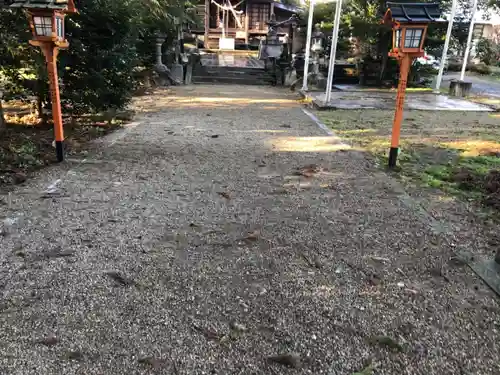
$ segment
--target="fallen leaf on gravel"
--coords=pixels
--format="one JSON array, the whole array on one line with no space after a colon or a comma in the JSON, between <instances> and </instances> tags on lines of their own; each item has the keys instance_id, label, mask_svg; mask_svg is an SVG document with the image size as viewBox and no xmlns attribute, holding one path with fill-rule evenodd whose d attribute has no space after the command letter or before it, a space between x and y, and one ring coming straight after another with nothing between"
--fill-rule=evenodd
<instances>
[{"instance_id":1,"label":"fallen leaf on gravel","mask_svg":"<svg viewBox=\"0 0 500 375\"><path fill-rule=\"evenodd\" d=\"M233 322L230 323L230 329L239 332L246 332L247 330L247 329L244 325L233 321Z\"/></svg>"},{"instance_id":2,"label":"fallen leaf on gravel","mask_svg":"<svg viewBox=\"0 0 500 375\"><path fill-rule=\"evenodd\" d=\"M413 350L414 354L415 354L418 356L423 356L427 355L427 351L426 347L422 344L417 342L414 347Z\"/></svg>"},{"instance_id":3,"label":"fallen leaf on gravel","mask_svg":"<svg viewBox=\"0 0 500 375\"><path fill-rule=\"evenodd\" d=\"M377 261L384 263L386 263L390 262L390 259L382 257L376 256L370 256L371 259Z\"/></svg>"},{"instance_id":4,"label":"fallen leaf on gravel","mask_svg":"<svg viewBox=\"0 0 500 375\"><path fill-rule=\"evenodd\" d=\"M78 361L82 359L83 359L83 353L80 351L76 350L74 351L70 351L66 354L66 358L69 360L74 360Z\"/></svg>"},{"instance_id":5,"label":"fallen leaf on gravel","mask_svg":"<svg viewBox=\"0 0 500 375\"><path fill-rule=\"evenodd\" d=\"M163 363L163 361L155 358L153 357L145 357L143 358L139 358L138 361L141 364L149 365L150 366L155 370L159 370L161 367Z\"/></svg>"},{"instance_id":6,"label":"fallen leaf on gravel","mask_svg":"<svg viewBox=\"0 0 500 375\"><path fill-rule=\"evenodd\" d=\"M446 282L450 282L450 280L446 275L442 267L437 267L429 270L429 271L432 276L438 277L442 277Z\"/></svg>"},{"instance_id":7,"label":"fallen leaf on gravel","mask_svg":"<svg viewBox=\"0 0 500 375\"><path fill-rule=\"evenodd\" d=\"M53 335L50 335L38 341L38 343L47 346L52 346L56 345L59 341L57 337Z\"/></svg>"},{"instance_id":8,"label":"fallen leaf on gravel","mask_svg":"<svg viewBox=\"0 0 500 375\"><path fill-rule=\"evenodd\" d=\"M457 266L458 267L462 266L466 266L467 264L465 260L459 257L458 257L455 256L450 258L448 263L453 266Z\"/></svg>"},{"instance_id":9,"label":"fallen leaf on gravel","mask_svg":"<svg viewBox=\"0 0 500 375\"><path fill-rule=\"evenodd\" d=\"M381 279L377 274L372 273L368 275L367 276L367 282L371 285L376 286L380 284L382 280Z\"/></svg>"},{"instance_id":10,"label":"fallen leaf on gravel","mask_svg":"<svg viewBox=\"0 0 500 375\"><path fill-rule=\"evenodd\" d=\"M299 354L294 352L289 352L291 353L286 353L278 355L268 357L268 361L280 364L286 366L294 368L300 368L301 366L301 359Z\"/></svg>"},{"instance_id":11,"label":"fallen leaf on gravel","mask_svg":"<svg viewBox=\"0 0 500 375\"><path fill-rule=\"evenodd\" d=\"M298 169L294 174L297 176L302 176L308 178L312 177L316 174L324 170L323 168L318 166L314 164L312 164Z\"/></svg>"},{"instance_id":12,"label":"fallen leaf on gravel","mask_svg":"<svg viewBox=\"0 0 500 375\"><path fill-rule=\"evenodd\" d=\"M229 193L225 192L218 192L216 193L223 197L229 200L230 199L232 198L230 197Z\"/></svg>"},{"instance_id":13,"label":"fallen leaf on gravel","mask_svg":"<svg viewBox=\"0 0 500 375\"><path fill-rule=\"evenodd\" d=\"M378 345L382 346L402 352L403 351L403 347L395 340L388 336L373 336L368 339L369 343L373 345L379 344Z\"/></svg>"},{"instance_id":14,"label":"fallen leaf on gravel","mask_svg":"<svg viewBox=\"0 0 500 375\"><path fill-rule=\"evenodd\" d=\"M69 257L75 255L75 251L71 250L63 250L59 248L60 249L56 249L45 252L35 256L35 260L40 260L44 258L58 258Z\"/></svg>"},{"instance_id":15,"label":"fallen leaf on gravel","mask_svg":"<svg viewBox=\"0 0 500 375\"><path fill-rule=\"evenodd\" d=\"M252 241L256 241L259 237L260 234L259 231L256 230L256 231L249 232L245 238L247 240Z\"/></svg>"},{"instance_id":16,"label":"fallen leaf on gravel","mask_svg":"<svg viewBox=\"0 0 500 375\"><path fill-rule=\"evenodd\" d=\"M359 372L353 373L353 375L372 375L374 369L372 365L369 365Z\"/></svg>"},{"instance_id":17,"label":"fallen leaf on gravel","mask_svg":"<svg viewBox=\"0 0 500 375\"><path fill-rule=\"evenodd\" d=\"M310 267L319 268L317 269L322 268L322 264L319 258L318 257L314 257L313 260L309 259L309 258L305 253L301 252L300 253L301 257L303 258Z\"/></svg>"},{"instance_id":18,"label":"fallen leaf on gravel","mask_svg":"<svg viewBox=\"0 0 500 375\"><path fill-rule=\"evenodd\" d=\"M117 284L123 286L127 286L136 285L136 283L131 279L127 278L123 276L118 272L114 271L109 271L111 272L106 272L106 275L113 280Z\"/></svg>"},{"instance_id":19,"label":"fallen leaf on gravel","mask_svg":"<svg viewBox=\"0 0 500 375\"><path fill-rule=\"evenodd\" d=\"M14 184L21 184L25 182L27 178L25 174L21 172L16 172L13 177L13 180Z\"/></svg>"},{"instance_id":20,"label":"fallen leaf on gravel","mask_svg":"<svg viewBox=\"0 0 500 375\"><path fill-rule=\"evenodd\" d=\"M219 340L224 337L213 329L201 327L196 325L193 325L194 329L199 332L203 334L208 340Z\"/></svg>"}]
</instances>

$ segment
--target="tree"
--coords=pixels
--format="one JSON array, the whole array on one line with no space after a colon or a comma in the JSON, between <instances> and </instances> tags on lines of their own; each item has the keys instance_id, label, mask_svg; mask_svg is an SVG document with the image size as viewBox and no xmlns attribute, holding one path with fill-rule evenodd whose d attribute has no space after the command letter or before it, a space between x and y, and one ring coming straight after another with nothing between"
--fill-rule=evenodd
<instances>
[{"instance_id":1,"label":"tree","mask_svg":"<svg viewBox=\"0 0 500 375\"><path fill-rule=\"evenodd\" d=\"M76 0L78 13L67 17L66 26L66 34L71 48L60 53L58 68L61 81L61 94L64 110L70 110L74 113L95 112L121 108L128 103L135 87L134 72L135 67L151 64L154 56L154 35L158 30L174 36L175 27L174 18L191 20L191 5L182 0ZM7 98L18 97L37 96L40 110L49 100L45 63L39 49L31 47L27 41L32 38L24 11L15 11L5 7L0 10L0 83Z\"/></svg>"}]
</instances>

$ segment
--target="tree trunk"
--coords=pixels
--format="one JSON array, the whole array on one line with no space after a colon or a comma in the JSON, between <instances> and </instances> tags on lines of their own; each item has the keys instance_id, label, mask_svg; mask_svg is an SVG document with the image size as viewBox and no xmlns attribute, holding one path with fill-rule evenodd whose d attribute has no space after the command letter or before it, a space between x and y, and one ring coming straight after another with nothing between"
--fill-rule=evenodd
<instances>
[{"instance_id":1,"label":"tree trunk","mask_svg":"<svg viewBox=\"0 0 500 375\"><path fill-rule=\"evenodd\" d=\"M47 123L47 116L44 110L43 99L44 99L43 84L40 80L36 80L36 107L38 114L39 119L41 120L41 125L46 127Z\"/></svg>"},{"instance_id":2,"label":"tree trunk","mask_svg":"<svg viewBox=\"0 0 500 375\"><path fill-rule=\"evenodd\" d=\"M382 60L380 73L379 78L379 84L381 84L384 78L385 72L386 72L387 64L389 60L389 56L387 51L389 46L389 43L391 43L392 36L390 33L386 33L381 39L380 47L379 52L382 56Z\"/></svg>"},{"instance_id":3,"label":"tree trunk","mask_svg":"<svg viewBox=\"0 0 500 375\"><path fill-rule=\"evenodd\" d=\"M2 102L3 93L0 90L0 132L3 132L6 128L6 123L5 121L3 109Z\"/></svg>"}]
</instances>

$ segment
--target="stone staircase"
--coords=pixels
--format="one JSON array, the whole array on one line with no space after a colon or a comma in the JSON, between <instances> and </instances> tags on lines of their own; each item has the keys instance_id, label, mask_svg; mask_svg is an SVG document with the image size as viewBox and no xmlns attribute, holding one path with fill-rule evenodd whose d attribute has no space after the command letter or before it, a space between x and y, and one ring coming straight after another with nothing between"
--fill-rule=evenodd
<instances>
[{"instance_id":1,"label":"stone staircase","mask_svg":"<svg viewBox=\"0 0 500 375\"><path fill-rule=\"evenodd\" d=\"M251 55L246 54L234 53L230 51L215 53L207 53L202 55L199 63L194 67L192 79L193 83L211 83L228 84L251 85L267 85L271 83L271 78L269 74L265 69L264 62Z\"/></svg>"}]
</instances>

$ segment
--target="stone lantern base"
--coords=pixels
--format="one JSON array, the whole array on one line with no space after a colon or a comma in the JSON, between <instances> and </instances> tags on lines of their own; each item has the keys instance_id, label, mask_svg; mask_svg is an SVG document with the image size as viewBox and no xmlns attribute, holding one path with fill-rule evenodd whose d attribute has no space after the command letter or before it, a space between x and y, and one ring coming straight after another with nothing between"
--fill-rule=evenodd
<instances>
[{"instance_id":1,"label":"stone lantern base","mask_svg":"<svg viewBox=\"0 0 500 375\"><path fill-rule=\"evenodd\" d=\"M449 95L451 96L460 97L464 97L469 96L472 86L472 82L461 81L457 80L452 80L450 83L449 91Z\"/></svg>"}]
</instances>

